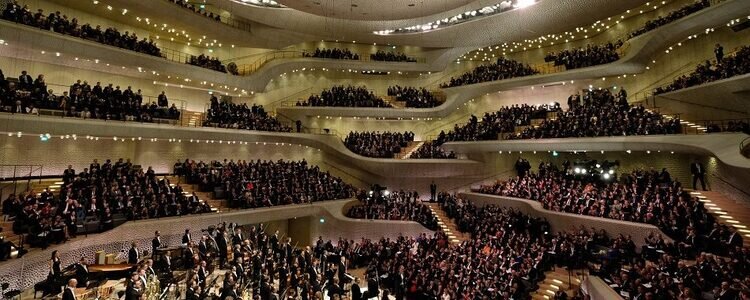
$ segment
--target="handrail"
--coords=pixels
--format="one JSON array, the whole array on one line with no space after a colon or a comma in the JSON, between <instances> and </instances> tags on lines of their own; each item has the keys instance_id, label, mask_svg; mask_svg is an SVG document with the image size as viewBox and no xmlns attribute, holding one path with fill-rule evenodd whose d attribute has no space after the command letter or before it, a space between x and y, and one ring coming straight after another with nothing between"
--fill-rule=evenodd
<instances>
[{"instance_id":1,"label":"handrail","mask_svg":"<svg viewBox=\"0 0 750 300\"><path fill-rule=\"evenodd\" d=\"M177 106L180 110L187 110L187 100L183 100L178 98L168 98L169 101L173 103L177 103L181 104ZM68 91L73 84L67 85L56 83L45 83L47 87L51 86L56 87L61 87L64 89L63 92ZM146 95L142 95L144 102L142 103L147 103L146 100L150 103L151 102L158 102L158 96ZM112 84L116 86L120 86L113 83Z\"/></svg>"},{"instance_id":2,"label":"handrail","mask_svg":"<svg viewBox=\"0 0 750 300\"><path fill-rule=\"evenodd\" d=\"M278 106L276 104L280 102L282 103L295 100L292 98L296 98L301 95L309 93L313 88L314 87L309 87L284 97L278 100L268 103L266 104L270 107L273 107L274 109Z\"/></svg>"},{"instance_id":3,"label":"handrail","mask_svg":"<svg viewBox=\"0 0 750 300\"><path fill-rule=\"evenodd\" d=\"M656 90L664 88L674 83L674 81L683 76L688 75L694 73L697 66L701 64L701 63L697 64L694 64L692 69L686 71L674 76L672 81L658 86L652 89L652 93L656 96ZM724 55L724 58L735 56L742 46L735 47L731 52ZM716 65L717 63L716 59L709 58L705 61L710 61L712 65ZM710 82L705 82L694 86L699 86ZM668 91L671 92L678 90Z\"/></svg>"},{"instance_id":4,"label":"handrail","mask_svg":"<svg viewBox=\"0 0 750 300\"><path fill-rule=\"evenodd\" d=\"M220 20L212 19L215 21L241 30L251 32L251 25L248 23L229 17L221 17L219 13L215 13L216 16L220 16ZM181 7L180 5L175 2L171 0L166 0L164 1L169 2ZM204 16L200 12L200 10L192 12ZM191 10L187 7L183 7L185 10ZM211 17L203 16L209 19ZM203 10L208 11L204 8Z\"/></svg>"},{"instance_id":5,"label":"handrail","mask_svg":"<svg viewBox=\"0 0 750 300\"><path fill-rule=\"evenodd\" d=\"M467 186L470 187L478 182L482 182L487 180L491 178L498 177L503 174L507 173L511 173L515 171L512 167L511 169L508 169L497 172L480 179L476 180L471 183L467 184L462 184L451 187L446 189L441 189L447 191L452 191L457 192L458 189L462 188Z\"/></svg>"},{"instance_id":6,"label":"handrail","mask_svg":"<svg viewBox=\"0 0 750 300\"><path fill-rule=\"evenodd\" d=\"M27 191L30 189L32 178L37 177L39 183L41 182L43 175L43 165L33 164L20 165L14 164L0 164L0 181L10 181L0 183L0 198L4 199L3 192L7 186L12 185L13 187L13 194L17 193L18 184L17 184L19 180L26 180L26 186L25 190ZM3 170L7 167L13 167L13 173L12 177L6 177ZM25 173L19 173L19 168L24 168L28 167L28 172L20 171ZM38 176L33 175L38 172Z\"/></svg>"}]
</instances>

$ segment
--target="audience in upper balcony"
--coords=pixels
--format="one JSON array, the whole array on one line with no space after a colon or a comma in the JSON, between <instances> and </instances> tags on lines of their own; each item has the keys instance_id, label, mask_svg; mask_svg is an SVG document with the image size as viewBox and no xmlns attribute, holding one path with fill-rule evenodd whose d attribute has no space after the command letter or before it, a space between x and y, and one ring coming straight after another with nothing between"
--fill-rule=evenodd
<instances>
[{"instance_id":1,"label":"audience in upper balcony","mask_svg":"<svg viewBox=\"0 0 750 300\"><path fill-rule=\"evenodd\" d=\"M424 88L406 87L397 86L389 86L387 92L388 96L392 96L398 101L405 102L405 107L414 108L430 108L438 106L442 104L442 101L435 96L432 92Z\"/></svg>"},{"instance_id":2,"label":"audience in upper balcony","mask_svg":"<svg viewBox=\"0 0 750 300\"><path fill-rule=\"evenodd\" d=\"M297 101L296 106L323 106L346 107L392 107L391 105L376 95L365 87L343 86L333 86L330 90L326 89L323 90L320 95L312 95L304 102Z\"/></svg>"},{"instance_id":3,"label":"audience in upper balcony","mask_svg":"<svg viewBox=\"0 0 750 300\"><path fill-rule=\"evenodd\" d=\"M446 88L477 83L500 80L538 74L539 72L528 65L512 60L501 57L495 63L478 66L471 71L463 74L457 78L451 77L449 82L440 84L442 88Z\"/></svg>"},{"instance_id":4,"label":"audience in upper balcony","mask_svg":"<svg viewBox=\"0 0 750 300\"><path fill-rule=\"evenodd\" d=\"M171 2L190 10L194 12L202 15L208 18L221 22L221 18L220 14L214 14L213 12L209 12L205 9L203 5L199 6L190 3L186 0L170 0Z\"/></svg>"},{"instance_id":5,"label":"audience in upper balcony","mask_svg":"<svg viewBox=\"0 0 750 300\"><path fill-rule=\"evenodd\" d=\"M356 189L339 178L321 170L318 166L309 166L305 160L299 161L289 161L279 160L275 162L271 161L237 161L224 159L224 161L212 161L208 163L201 161L185 160L181 167L190 184L198 184L201 190L208 191L222 190L230 206L245 208L267 207L279 205L307 203L329 200L350 198L355 195Z\"/></svg>"},{"instance_id":6,"label":"audience in upper balcony","mask_svg":"<svg viewBox=\"0 0 750 300\"><path fill-rule=\"evenodd\" d=\"M455 159L457 158L456 154L452 151L449 152L445 150L439 145L437 145L437 142L426 142L413 152L412 152L409 158L416 159Z\"/></svg>"},{"instance_id":7,"label":"audience in upper balcony","mask_svg":"<svg viewBox=\"0 0 750 300\"><path fill-rule=\"evenodd\" d=\"M601 90L591 90L582 97L578 94L570 96L568 100L569 110L558 112L556 118L543 120L539 125L525 128L521 132L507 137L509 139L530 139L553 138L586 137L619 136L668 134L676 134L682 132L679 118L667 118L640 105L636 106L628 104L626 92L621 89L615 96L607 89Z\"/></svg>"},{"instance_id":8,"label":"audience in upper balcony","mask_svg":"<svg viewBox=\"0 0 750 300\"><path fill-rule=\"evenodd\" d=\"M167 178L158 178L151 167L145 170L127 160L120 159L114 162L108 159L101 165L95 158L89 167L78 173L70 165L62 174L63 182L57 194L49 187L40 192L31 190L8 196L3 203L3 213L13 218L13 231L17 234L26 234L26 241L33 246L46 247L52 243L61 243L76 235L80 224L98 224L98 230L107 230L113 228L116 215L130 220L137 219L146 219L209 212L211 208L205 203L199 201L195 195L183 195L181 185L171 185Z\"/></svg>"},{"instance_id":9,"label":"audience in upper balcony","mask_svg":"<svg viewBox=\"0 0 750 300\"><path fill-rule=\"evenodd\" d=\"M377 158L393 158L401 152L402 148L407 147L410 143L414 141L414 132L377 132L350 132L344 141L346 147L353 152L363 156Z\"/></svg>"},{"instance_id":10,"label":"audience in upper balcony","mask_svg":"<svg viewBox=\"0 0 750 300\"><path fill-rule=\"evenodd\" d=\"M655 94L660 94L691 87L711 82L749 73L750 71L750 46L743 46L738 49L734 55L724 57L723 50L719 51L720 45L717 45L716 56L718 60L714 62L708 60L704 63L697 66L694 72L690 74L681 76L665 87L659 87L655 89Z\"/></svg>"},{"instance_id":11,"label":"audience in upper balcony","mask_svg":"<svg viewBox=\"0 0 750 300\"><path fill-rule=\"evenodd\" d=\"M332 48L334 49L322 49L316 48L315 52L309 52L305 51L303 54L304 57L323 58L333 59L354 60L360 60L359 54L353 53L348 49L344 48L345 49Z\"/></svg>"},{"instance_id":12,"label":"audience in upper balcony","mask_svg":"<svg viewBox=\"0 0 750 300\"><path fill-rule=\"evenodd\" d=\"M554 62L555 67L556 66L564 65L568 70L593 66L614 62L620 58L617 49L621 47L623 42L619 40L613 44L612 42L602 45L587 45L586 48L581 48L569 50L567 49L556 53L552 52L548 53L545 58L545 62Z\"/></svg>"},{"instance_id":13,"label":"audience in upper balcony","mask_svg":"<svg viewBox=\"0 0 750 300\"><path fill-rule=\"evenodd\" d=\"M226 73L229 71L227 69L218 58L214 57L210 57L203 54L201 54L198 56L191 55L190 59L187 62L188 64L205 68L213 70L224 73ZM235 75L237 74L232 74Z\"/></svg>"},{"instance_id":14,"label":"audience in upper balcony","mask_svg":"<svg viewBox=\"0 0 750 300\"><path fill-rule=\"evenodd\" d=\"M646 21L646 23L641 27L633 31L629 34L628 39L633 38L682 18L689 15L699 11L710 6L710 0L697 0L693 3L682 7L677 10L671 12L665 16L659 16L658 18Z\"/></svg>"},{"instance_id":15,"label":"audience in upper balcony","mask_svg":"<svg viewBox=\"0 0 750 300\"><path fill-rule=\"evenodd\" d=\"M723 122L719 123L710 121L707 122L706 129L706 133L727 132L741 132L750 135L750 124L745 120L732 120L725 123Z\"/></svg>"},{"instance_id":16,"label":"audience in upper balcony","mask_svg":"<svg viewBox=\"0 0 750 300\"><path fill-rule=\"evenodd\" d=\"M236 104L219 100L215 95L212 95L210 101L210 107L207 111L205 120L202 125L205 127L216 127L238 129L266 131L283 132L291 132L292 128L283 124L276 118L268 114L262 105L253 104L250 108L246 103Z\"/></svg>"},{"instance_id":17,"label":"audience in upper balcony","mask_svg":"<svg viewBox=\"0 0 750 300\"><path fill-rule=\"evenodd\" d=\"M374 61L378 61L401 62L416 62L416 59L405 55L405 54L398 52L399 53L387 52L380 50L373 54L370 54L370 59Z\"/></svg>"},{"instance_id":18,"label":"audience in upper balcony","mask_svg":"<svg viewBox=\"0 0 750 300\"><path fill-rule=\"evenodd\" d=\"M32 13L27 4L22 7L14 1L8 3L2 14L3 19L14 22L36 27L45 30L51 30L58 33L82 38L88 40L134 51L155 56L161 56L161 51L153 41L144 38L139 41L136 34L127 32L120 33L117 29L110 27L105 30L98 25L95 27L87 23L80 26L76 18L69 19L67 15L63 15L59 11L46 15L42 9L38 9L36 13Z\"/></svg>"},{"instance_id":19,"label":"audience in upper balcony","mask_svg":"<svg viewBox=\"0 0 750 300\"><path fill-rule=\"evenodd\" d=\"M104 88L99 81L93 87L85 81L78 80L70 86L69 91L63 91L62 95L56 95L53 90L48 89L44 79L44 75L40 75L31 83L27 72L23 70L17 85L13 82L0 87L0 111L39 115L39 109L62 111L64 116L93 119L152 122L157 118L177 120L180 116L180 111L174 103L170 106L164 91L159 97L159 102L143 103L143 96L140 89L135 91L129 86L124 90L110 83Z\"/></svg>"},{"instance_id":20,"label":"audience in upper balcony","mask_svg":"<svg viewBox=\"0 0 750 300\"><path fill-rule=\"evenodd\" d=\"M357 197L360 202L358 205L353 206L346 212L346 216L351 218L389 220L414 221L419 223L431 230L438 230L437 218L432 213L429 207L421 202L419 195L416 191L375 191L367 192L363 190L358 193Z\"/></svg>"},{"instance_id":21,"label":"audience in upper balcony","mask_svg":"<svg viewBox=\"0 0 750 300\"><path fill-rule=\"evenodd\" d=\"M465 141L494 140L499 139L501 135L515 132L517 126L530 126L532 119L545 119L548 112L557 112L561 110L558 102L551 105L544 104L544 105L533 106L525 104L501 107L498 111L485 113L480 123L476 116L471 116L468 123L462 126L455 124L453 130L447 133L441 131L435 142L438 145L451 141Z\"/></svg>"}]
</instances>

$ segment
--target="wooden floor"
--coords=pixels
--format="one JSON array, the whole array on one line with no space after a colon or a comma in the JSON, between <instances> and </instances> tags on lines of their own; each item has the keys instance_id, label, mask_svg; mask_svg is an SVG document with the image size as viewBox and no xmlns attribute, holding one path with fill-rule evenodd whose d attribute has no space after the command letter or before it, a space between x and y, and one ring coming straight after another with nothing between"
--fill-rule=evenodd
<instances>
[{"instance_id":1,"label":"wooden floor","mask_svg":"<svg viewBox=\"0 0 750 300\"><path fill-rule=\"evenodd\" d=\"M691 196L700 198L699 201L703 202L707 210L722 224L733 226L742 234L744 246L750 247L750 219L750 206L744 203L740 203L725 196L718 192L712 191L691 191Z\"/></svg>"}]
</instances>

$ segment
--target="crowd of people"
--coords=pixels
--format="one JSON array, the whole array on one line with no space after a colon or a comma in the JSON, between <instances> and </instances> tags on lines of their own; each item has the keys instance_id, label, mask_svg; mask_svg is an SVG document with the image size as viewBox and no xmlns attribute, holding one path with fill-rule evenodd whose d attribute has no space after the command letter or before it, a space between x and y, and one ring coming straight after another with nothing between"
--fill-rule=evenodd
<instances>
[{"instance_id":1,"label":"crowd of people","mask_svg":"<svg viewBox=\"0 0 750 300\"><path fill-rule=\"evenodd\" d=\"M355 188L341 179L321 170L318 166L309 166L307 161L262 161L228 160L222 161L212 161L208 162L189 160L178 162L179 174L186 176L187 182L198 185L200 190L214 192L218 189L222 191L230 207L239 208L246 208L267 207L279 205L307 203L320 201L352 198L355 194Z\"/></svg>"},{"instance_id":2,"label":"crowd of people","mask_svg":"<svg viewBox=\"0 0 750 300\"><path fill-rule=\"evenodd\" d=\"M17 82L11 82L4 79L0 81L0 111L23 114L40 115L39 109L62 111L64 116L91 119L116 120L146 122L153 122L155 118L175 120L179 119L181 112L173 102L170 107L167 95L163 92L158 96L156 101L144 102L144 96L139 88L136 92L130 85L124 90L119 86L115 86L111 83L105 86L98 82L92 87L87 81L77 80L67 91L63 91L61 95L56 95L54 91L48 88L43 74L38 75L33 81L26 71L22 71Z\"/></svg>"},{"instance_id":3,"label":"crowd of people","mask_svg":"<svg viewBox=\"0 0 750 300\"><path fill-rule=\"evenodd\" d=\"M516 126L526 126L530 125L532 119L545 119L548 112L556 112L561 110L559 103L554 103L550 105L546 104L536 106L524 104L520 105L505 106L494 112L488 112L483 115L481 122L475 115L471 115L468 123L462 126L455 124L453 129L447 133L441 130L434 144L441 145L446 142L455 141L466 141L497 140L502 135L510 134L515 132Z\"/></svg>"},{"instance_id":4,"label":"crowd of people","mask_svg":"<svg viewBox=\"0 0 750 300\"><path fill-rule=\"evenodd\" d=\"M397 85L395 86L388 86L387 95L393 97L398 101L405 102L405 107L412 108L429 108L436 107L442 104L442 101L435 96L432 92L424 88L408 87L402 87Z\"/></svg>"},{"instance_id":5,"label":"crowd of people","mask_svg":"<svg viewBox=\"0 0 750 300\"><path fill-rule=\"evenodd\" d=\"M182 7L190 10L196 13L204 16L211 19L221 22L221 17L219 13L215 14L206 10L206 9L196 5L190 3L186 0L170 0L171 2L176 4Z\"/></svg>"},{"instance_id":6,"label":"crowd of people","mask_svg":"<svg viewBox=\"0 0 750 300\"><path fill-rule=\"evenodd\" d=\"M363 190L358 193L357 197L360 203L349 208L345 215L350 218L363 219L390 220L413 221L420 223L425 227L434 231L438 229L437 219L427 205L423 204L416 191L373 191L369 193Z\"/></svg>"},{"instance_id":7,"label":"crowd of people","mask_svg":"<svg viewBox=\"0 0 750 300\"><path fill-rule=\"evenodd\" d=\"M335 86L330 89L324 89L320 95L312 95L305 101L297 101L296 106L323 106L346 107L379 107L386 108L392 106L376 95L365 87L343 86Z\"/></svg>"},{"instance_id":8,"label":"crowd of people","mask_svg":"<svg viewBox=\"0 0 750 300\"><path fill-rule=\"evenodd\" d=\"M416 62L416 59L399 52L398 53L382 51L383 50L379 50L375 52L377 53L370 54L370 59L374 61L402 62Z\"/></svg>"},{"instance_id":9,"label":"crowd of people","mask_svg":"<svg viewBox=\"0 0 750 300\"><path fill-rule=\"evenodd\" d=\"M677 10L671 12L665 16L660 16L655 19L649 20L641 27L635 30L630 33L628 39L633 38L682 18L689 15L699 11L710 6L710 0L696 0L694 3L686 5L682 7Z\"/></svg>"},{"instance_id":10,"label":"crowd of people","mask_svg":"<svg viewBox=\"0 0 750 300\"><path fill-rule=\"evenodd\" d=\"M188 64L205 68L224 73L228 73L230 71L218 58L214 57L210 57L201 53L199 56L192 55L187 62ZM236 73L232 73L233 75L237 75Z\"/></svg>"},{"instance_id":11,"label":"crowd of people","mask_svg":"<svg viewBox=\"0 0 750 300\"><path fill-rule=\"evenodd\" d=\"M435 142L425 142L411 154L409 158L414 159L455 159L457 158L456 154L452 151L447 151Z\"/></svg>"},{"instance_id":12,"label":"crowd of people","mask_svg":"<svg viewBox=\"0 0 750 300\"><path fill-rule=\"evenodd\" d=\"M9 195L3 202L3 214L13 219L13 233L25 235L26 242L32 246L45 248L52 243L61 243L76 236L80 223L98 223L98 230L102 231L114 228L116 215L128 220L146 219L211 212L211 208L208 204L198 199L195 194L185 195L180 184L172 185L167 178L159 178L151 167L144 169L128 160L119 159L115 161L108 159L101 165L96 158L88 167L78 172L71 166L64 170L62 177L63 182L57 194L47 187L41 192L31 190Z\"/></svg>"},{"instance_id":13,"label":"crowd of people","mask_svg":"<svg viewBox=\"0 0 750 300\"><path fill-rule=\"evenodd\" d=\"M545 62L554 62L554 66L565 66L567 70L589 67L614 62L620 58L617 49L621 47L623 43L620 39L616 42L599 45L588 45L584 48L579 48L570 50L566 49L556 53L552 52L548 53L545 57Z\"/></svg>"},{"instance_id":14,"label":"crowd of people","mask_svg":"<svg viewBox=\"0 0 750 300\"><path fill-rule=\"evenodd\" d=\"M727 132L740 132L745 133L750 135L750 123L745 120L733 120L725 123L727 124L708 121L706 127L706 133Z\"/></svg>"},{"instance_id":15,"label":"crowd of people","mask_svg":"<svg viewBox=\"0 0 750 300\"><path fill-rule=\"evenodd\" d=\"M317 48L312 52L304 52L303 55L305 57L320 58L334 59L351 60L359 60L360 58L358 54L351 52L348 48L340 49L336 48L330 49L321 49Z\"/></svg>"},{"instance_id":16,"label":"crowd of people","mask_svg":"<svg viewBox=\"0 0 750 300\"><path fill-rule=\"evenodd\" d=\"M396 154L400 153L402 148L406 147L410 143L414 141L414 132L408 132L350 132L348 136L344 140L344 145L353 152L363 156L377 158L393 158Z\"/></svg>"},{"instance_id":17,"label":"crowd of people","mask_svg":"<svg viewBox=\"0 0 750 300\"><path fill-rule=\"evenodd\" d=\"M2 18L6 20L62 34L82 38L91 41L126 49L150 55L162 57L161 51L157 45L152 40L144 38L139 40L136 34L126 31L122 34L115 28L111 27L104 29L98 25L94 27L88 23L81 25L76 17L71 18L57 11L47 15L42 8L33 13L27 5L21 6L15 1L8 1L6 6L2 14Z\"/></svg>"},{"instance_id":18,"label":"crowd of people","mask_svg":"<svg viewBox=\"0 0 750 300\"><path fill-rule=\"evenodd\" d=\"M678 77L671 83L663 87L659 87L655 89L655 94L660 94L691 87L740 75L746 74L750 72L750 46L741 46L734 55L724 57L723 49L720 45L716 45L715 49L716 59L714 62L707 60L705 63L698 65L692 73Z\"/></svg>"},{"instance_id":19,"label":"crowd of people","mask_svg":"<svg viewBox=\"0 0 750 300\"><path fill-rule=\"evenodd\" d=\"M589 91L582 96L579 94L571 95L568 99L569 110L558 112L556 118L543 120L538 126L528 127L519 133L507 136L507 139L532 139L582 137L620 136L645 135L676 134L682 132L682 127L678 118L667 118L640 105L630 105L627 101L627 93L622 88L617 94L613 94L607 89Z\"/></svg>"},{"instance_id":20,"label":"crowd of people","mask_svg":"<svg viewBox=\"0 0 750 300\"><path fill-rule=\"evenodd\" d=\"M463 74L456 78L452 77L449 82L440 84L441 88L446 88L465 85L513 78L534 75L540 73L530 66L519 62L501 57L495 63L482 65L475 68L471 71Z\"/></svg>"},{"instance_id":21,"label":"crowd of people","mask_svg":"<svg viewBox=\"0 0 750 300\"><path fill-rule=\"evenodd\" d=\"M281 132L291 132L292 128L283 124L276 118L268 114L262 105L253 104L250 108L246 103L240 104L235 104L219 100L215 95L211 95L210 106L206 113L205 121L203 123L203 127L215 127L237 129L266 131Z\"/></svg>"}]
</instances>

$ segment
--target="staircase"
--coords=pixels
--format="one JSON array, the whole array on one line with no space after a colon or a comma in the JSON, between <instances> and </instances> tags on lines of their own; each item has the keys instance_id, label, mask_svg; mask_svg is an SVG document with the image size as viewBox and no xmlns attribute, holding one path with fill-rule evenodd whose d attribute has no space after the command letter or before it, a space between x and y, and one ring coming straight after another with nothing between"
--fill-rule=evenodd
<instances>
[{"instance_id":1,"label":"staircase","mask_svg":"<svg viewBox=\"0 0 750 300\"><path fill-rule=\"evenodd\" d=\"M222 200L214 200L210 192L202 192L197 190L197 186L181 182L181 178L174 176L165 176L169 181L171 186L174 186L179 183L183 190L183 194L188 195L194 192L198 198L200 202L207 202L212 208L212 212L220 212L227 209L226 201Z\"/></svg>"},{"instance_id":2,"label":"staircase","mask_svg":"<svg viewBox=\"0 0 750 300\"><path fill-rule=\"evenodd\" d=\"M424 141L412 141L405 147L401 148L401 150L397 155L396 153L396 158L405 159L406 159L410 158L411 154L424 144Z\"/></svg>"},{"instance_id":3,"label":"staircase","mask_svg":"<svg viewBox=\"0 0 750 300\"><path fill-rule=\"evenodd\" d=\"M437 203L425 203L430 209L432 213L438 220L438 224L443 232L445 232L448 237L450 242L454 244L458 244L469 239L470 239L470 235L465 233L460 232L457 228L456 224L450 219Z\"/></svg>"},{"instance_id":4,"label":"staircase","mask_svg":"<svg viewBox=\"0 0 750 300\"><path fill-rule=\"evenodd\" d=\"M553 299L556 292L562 290L570 297L574 295L576 290L580 287L581 280L575 276L581 270L576 270L569 276L568 271L563 268L557 268L554 270L545 272L545 279L538 284L538 289L531 294L531 298L534 300L538 300Z\"/></svg>"},{"instance_id":5,"label":"staircase","mask_svg":"<svg viewBox=\"0 0 750 300\"><path fill-rule=\"evenodd\" d=\"M715 217L718 222L723 224L732 226L736 228L738 233L742 234L743 240L744 247L750 247L750 228L746 227L750 224L750 210L746 204L739 203L734 200L730 199L718 192L712 191L690 191L691 197L697 197L699 201L703 203L708 212Z\"/></svg>"},{"instance_id":6,"label":"staircase","mask_svg":"<svg viewBox=\"0 0 750 300\"><path fill-rule=\"evenodd\" d=\"M203 114L202 112L192 111L187 111L187 110L182 113L180 119L181 117L180 123L182 126L193 127L200 127L202 126Z\"/></svg>"}]
</instances>

